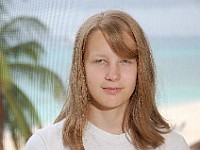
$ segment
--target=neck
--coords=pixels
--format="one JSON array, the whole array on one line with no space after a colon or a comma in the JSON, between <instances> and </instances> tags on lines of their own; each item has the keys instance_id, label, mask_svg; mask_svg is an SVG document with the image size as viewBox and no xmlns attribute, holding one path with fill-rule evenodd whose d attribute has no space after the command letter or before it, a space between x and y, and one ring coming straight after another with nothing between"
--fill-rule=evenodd
<instances>
[{"instance_id":1,"label":"neck","mask_svg":"<svg viewBox=\"0 0 200 150\"><path fill-rule=\"evenodd\" d=\"M115 134L120 134L124 133L123 127L123 123L125 110L126 108L121 107L121 108L108 109L104 110L98 108L91 104L90 103L89 111L88 120L96 126L101 129L110 133Z\"/></svg>"}]
</instances>

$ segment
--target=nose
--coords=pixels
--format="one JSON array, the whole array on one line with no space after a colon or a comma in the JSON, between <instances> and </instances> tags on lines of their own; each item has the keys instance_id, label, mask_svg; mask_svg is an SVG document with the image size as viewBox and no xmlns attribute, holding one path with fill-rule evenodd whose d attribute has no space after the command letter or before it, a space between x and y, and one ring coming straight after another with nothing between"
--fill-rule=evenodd
<instances>
[{"instance_id":1,"label":"nose","mask_svg":"<svg viewBox=\"0 0 200 150\"><path fill-rule=\"evenodd\" d=\"M112 81L115 82L113 81L118 81L120 78L120 70L118 66L116 65L110 65L107 70L107 72L105 78L107 80Z\"/></svg>"}]
</instances>

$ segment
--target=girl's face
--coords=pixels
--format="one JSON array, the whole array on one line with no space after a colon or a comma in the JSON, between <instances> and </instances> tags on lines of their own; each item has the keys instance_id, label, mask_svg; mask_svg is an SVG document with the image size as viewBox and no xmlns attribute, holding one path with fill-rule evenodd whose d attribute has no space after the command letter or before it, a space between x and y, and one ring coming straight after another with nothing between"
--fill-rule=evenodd
<instances>
[{"instance_id":1,"label":"girl's face","mask_svg":"<svg viewBox=\"0 0 200 150\"><path fill-rule=\"evenodd\" d=\"M90 103L99 109L108 110L108 109L123 108L125 109L128 103L130 97L135 89L137 77L137 63L135 59L128 59L119 57L113 52L105 39L103 35L100 31L95 31L89 35L86 45L85 52L84 60L86 76L86 80L89 91L92 97L92 102ZM133 40L126 34L125 40L129 44L133 44Z\"/></svg>"}]
</instances>

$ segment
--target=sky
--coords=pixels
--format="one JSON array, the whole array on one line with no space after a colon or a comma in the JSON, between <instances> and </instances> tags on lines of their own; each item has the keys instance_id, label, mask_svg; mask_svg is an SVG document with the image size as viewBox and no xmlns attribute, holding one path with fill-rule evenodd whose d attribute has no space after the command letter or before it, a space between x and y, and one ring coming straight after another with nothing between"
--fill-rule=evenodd
<instances>
[{"instance_id":1,"label":"sky","mask_svg":"<svg viewBox=\"0 0 200 150\"><path fill-rule=\"evenodd\" d=\"M11 6L12 10L12 15L28 15L35 16L41 19L44 23L48 25L50 29L53 36L66 36L73 37L78 28L84 20L90 16L98 12L109 9L119 9L127 12L131 14L140 24L143 28L146 33L151 36L168 36L166 37L175 36L200 36L200 1L196 0L136 0L96 0L42 0L34 0L18 1L18 6L14 0ZM60 31L57 29L63 29Z\"/></svg>"}]
</instances>

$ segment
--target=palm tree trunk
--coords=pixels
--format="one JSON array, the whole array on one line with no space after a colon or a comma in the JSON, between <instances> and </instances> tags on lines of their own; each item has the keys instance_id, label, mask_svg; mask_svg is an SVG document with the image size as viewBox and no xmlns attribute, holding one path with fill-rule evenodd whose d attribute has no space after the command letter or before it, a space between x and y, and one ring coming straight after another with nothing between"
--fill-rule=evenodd
<instances>
[{"instance_id":1,"label":"palm tree trunk","mask_svg":"<svg viewBox=\"0 0 200 150\"><path fill-rule=\"evenodd\" d=\"M4 131L4 126L6 119L6 115L3 102L3 97L1 93L0 94L0 150L3 150L4 149L3 140L4 136L3 138L4 133L3 135Z\"/></svg>"}]
</instances>

